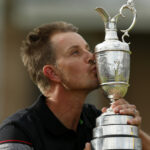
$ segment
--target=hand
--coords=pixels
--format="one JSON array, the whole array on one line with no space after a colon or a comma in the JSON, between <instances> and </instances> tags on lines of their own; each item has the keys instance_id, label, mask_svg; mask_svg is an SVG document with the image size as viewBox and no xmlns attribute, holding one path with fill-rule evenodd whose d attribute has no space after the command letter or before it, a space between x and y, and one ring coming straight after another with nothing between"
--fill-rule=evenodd
<instances>
[{"instance_id":1,"label":"hand","mask_svg":"<svg viewBox=\"0 0 150 150\"><path fill-rule=\"evenodd\" d=\"M141 123L141 119L142 121L140 114L139 115L139 111L136 110L136 106L134 105L129 104L126 100L122 99L120 99L116 101L111 105L113 106L111 106L114 112L117 113L124 115L132 115L134 118L130 120L128 120L128 124L140 126ZM107 108L105 106L102 110L102 112L105 112Z\"/></svg>"},{"instance_id":2,"label":"hand","mask_svg":"<svg viewBox=\"0 0 150 150\"><path fill-rule=\"evenodd\" d=\"M86 143L85 146L84 150L91 150L91 146L90 143Z\"/></svg>"}]
</instances>

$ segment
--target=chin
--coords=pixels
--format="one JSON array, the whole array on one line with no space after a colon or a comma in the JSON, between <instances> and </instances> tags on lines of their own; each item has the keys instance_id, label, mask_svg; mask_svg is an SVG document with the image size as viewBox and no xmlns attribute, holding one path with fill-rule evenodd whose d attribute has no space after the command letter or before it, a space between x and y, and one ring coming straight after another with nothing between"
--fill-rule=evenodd
<instances>
[{"instance_id":1,"label":"chin","mask_svg":"<svg viewBox=\"0 0 150 150\"><path fill-rule=\"evenodd\" d=\"M96 83L89 86L89 91L92 91L99 88L99 83L97 81Z\"/></svg>"}]
</instances>

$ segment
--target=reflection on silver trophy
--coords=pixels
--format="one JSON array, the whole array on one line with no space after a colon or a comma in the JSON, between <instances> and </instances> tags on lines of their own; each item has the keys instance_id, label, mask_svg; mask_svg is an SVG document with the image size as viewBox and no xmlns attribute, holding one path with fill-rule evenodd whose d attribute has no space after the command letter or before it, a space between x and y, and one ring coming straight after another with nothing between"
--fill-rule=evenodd
<instances>
[{"instance_id":1,"label":"reflection on silver trophy","mask_svg":"<svg viewBox=\"0 0 150 150\"><path fill-rule=\"evenodd\" d=\"M135 23L136 19L136 11L134 7L134 3L133 0L128 0L126 4L121 7L118 14L111 18L107 12L102 8L98 8L95 10L99 13L103 20L105 25L105 41L95 46L95 51L97 70L98 77L102 88L109 99L113 102L118 99L124 97L127 91L129 85L130 63L130 55L131 53L129 48L129 44L125 42L124 37L129 36L128 32L132 29ZM101 116L96 119L96 126L93 130L93 139L91 142L92 148L93 150L120 149L132 149L140 150L142 149L141 142L140 138L138 138L138 127L131 125L127 125L127 120L132 118L132 116L115 114L110 107L107 112L102 114ZM120 16L124 17L123 12L124 9L129 9L133 14L133 22L127 30L120 30L124 33L122 37L122 42L118 40L117 31L117 21Z\"/></svg>"}]
</instances>

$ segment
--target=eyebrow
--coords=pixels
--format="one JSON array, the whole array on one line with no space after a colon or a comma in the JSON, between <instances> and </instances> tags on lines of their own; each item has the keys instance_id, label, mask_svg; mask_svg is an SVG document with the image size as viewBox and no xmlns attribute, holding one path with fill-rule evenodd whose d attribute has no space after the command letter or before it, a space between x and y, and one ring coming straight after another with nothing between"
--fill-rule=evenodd
<instances>
[{"instance_id":1,"label":"eyebrow","mask_svg":"<svg viewBox=\"0 0 150 150\"><path fill-rule=\"evenodd\" d=\"M67 50L75 49L73 48L81 48L81 47L77 45L74 45L72 46ZM87 50L90 50L90 48L88 44L86 44L85 47Z\"/></svg>"},{"instance_id":2,"label":"eyebrow","mask_svg":"<svg viewBox=\"0 0 150 150\"><path fill-rule=\"evenodd\" d=\"M80 48L80 46L76 45L74 45L69 48L67 49L69 50L77 48Z\"/></svg>"}]
</instances>

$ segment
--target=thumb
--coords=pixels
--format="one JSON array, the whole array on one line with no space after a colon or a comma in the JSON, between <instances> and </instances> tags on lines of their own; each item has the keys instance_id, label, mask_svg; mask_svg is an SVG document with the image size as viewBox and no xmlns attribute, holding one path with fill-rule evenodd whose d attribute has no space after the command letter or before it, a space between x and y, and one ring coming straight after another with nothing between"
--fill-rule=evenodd
<instances>
[{"instance_id":1,"label":"thumb","mask_svg":"<svg viewBox=\"0 0 150 150\"><path fill-rule=\"evenodd\" d=\"M91 150L91 146L90 143L86 143L85 146L84 150Z\"/></svg>"},{"instance_id":2,"label":"thumb","mask_svg":"<svg viewBox=\"0 0 150 150\"><path fill-rule=\"evenodd\" d=\"M101 110L104 114L105 111L106 113L107 107L103 107Z\"/></svg>"}]
</instances>

